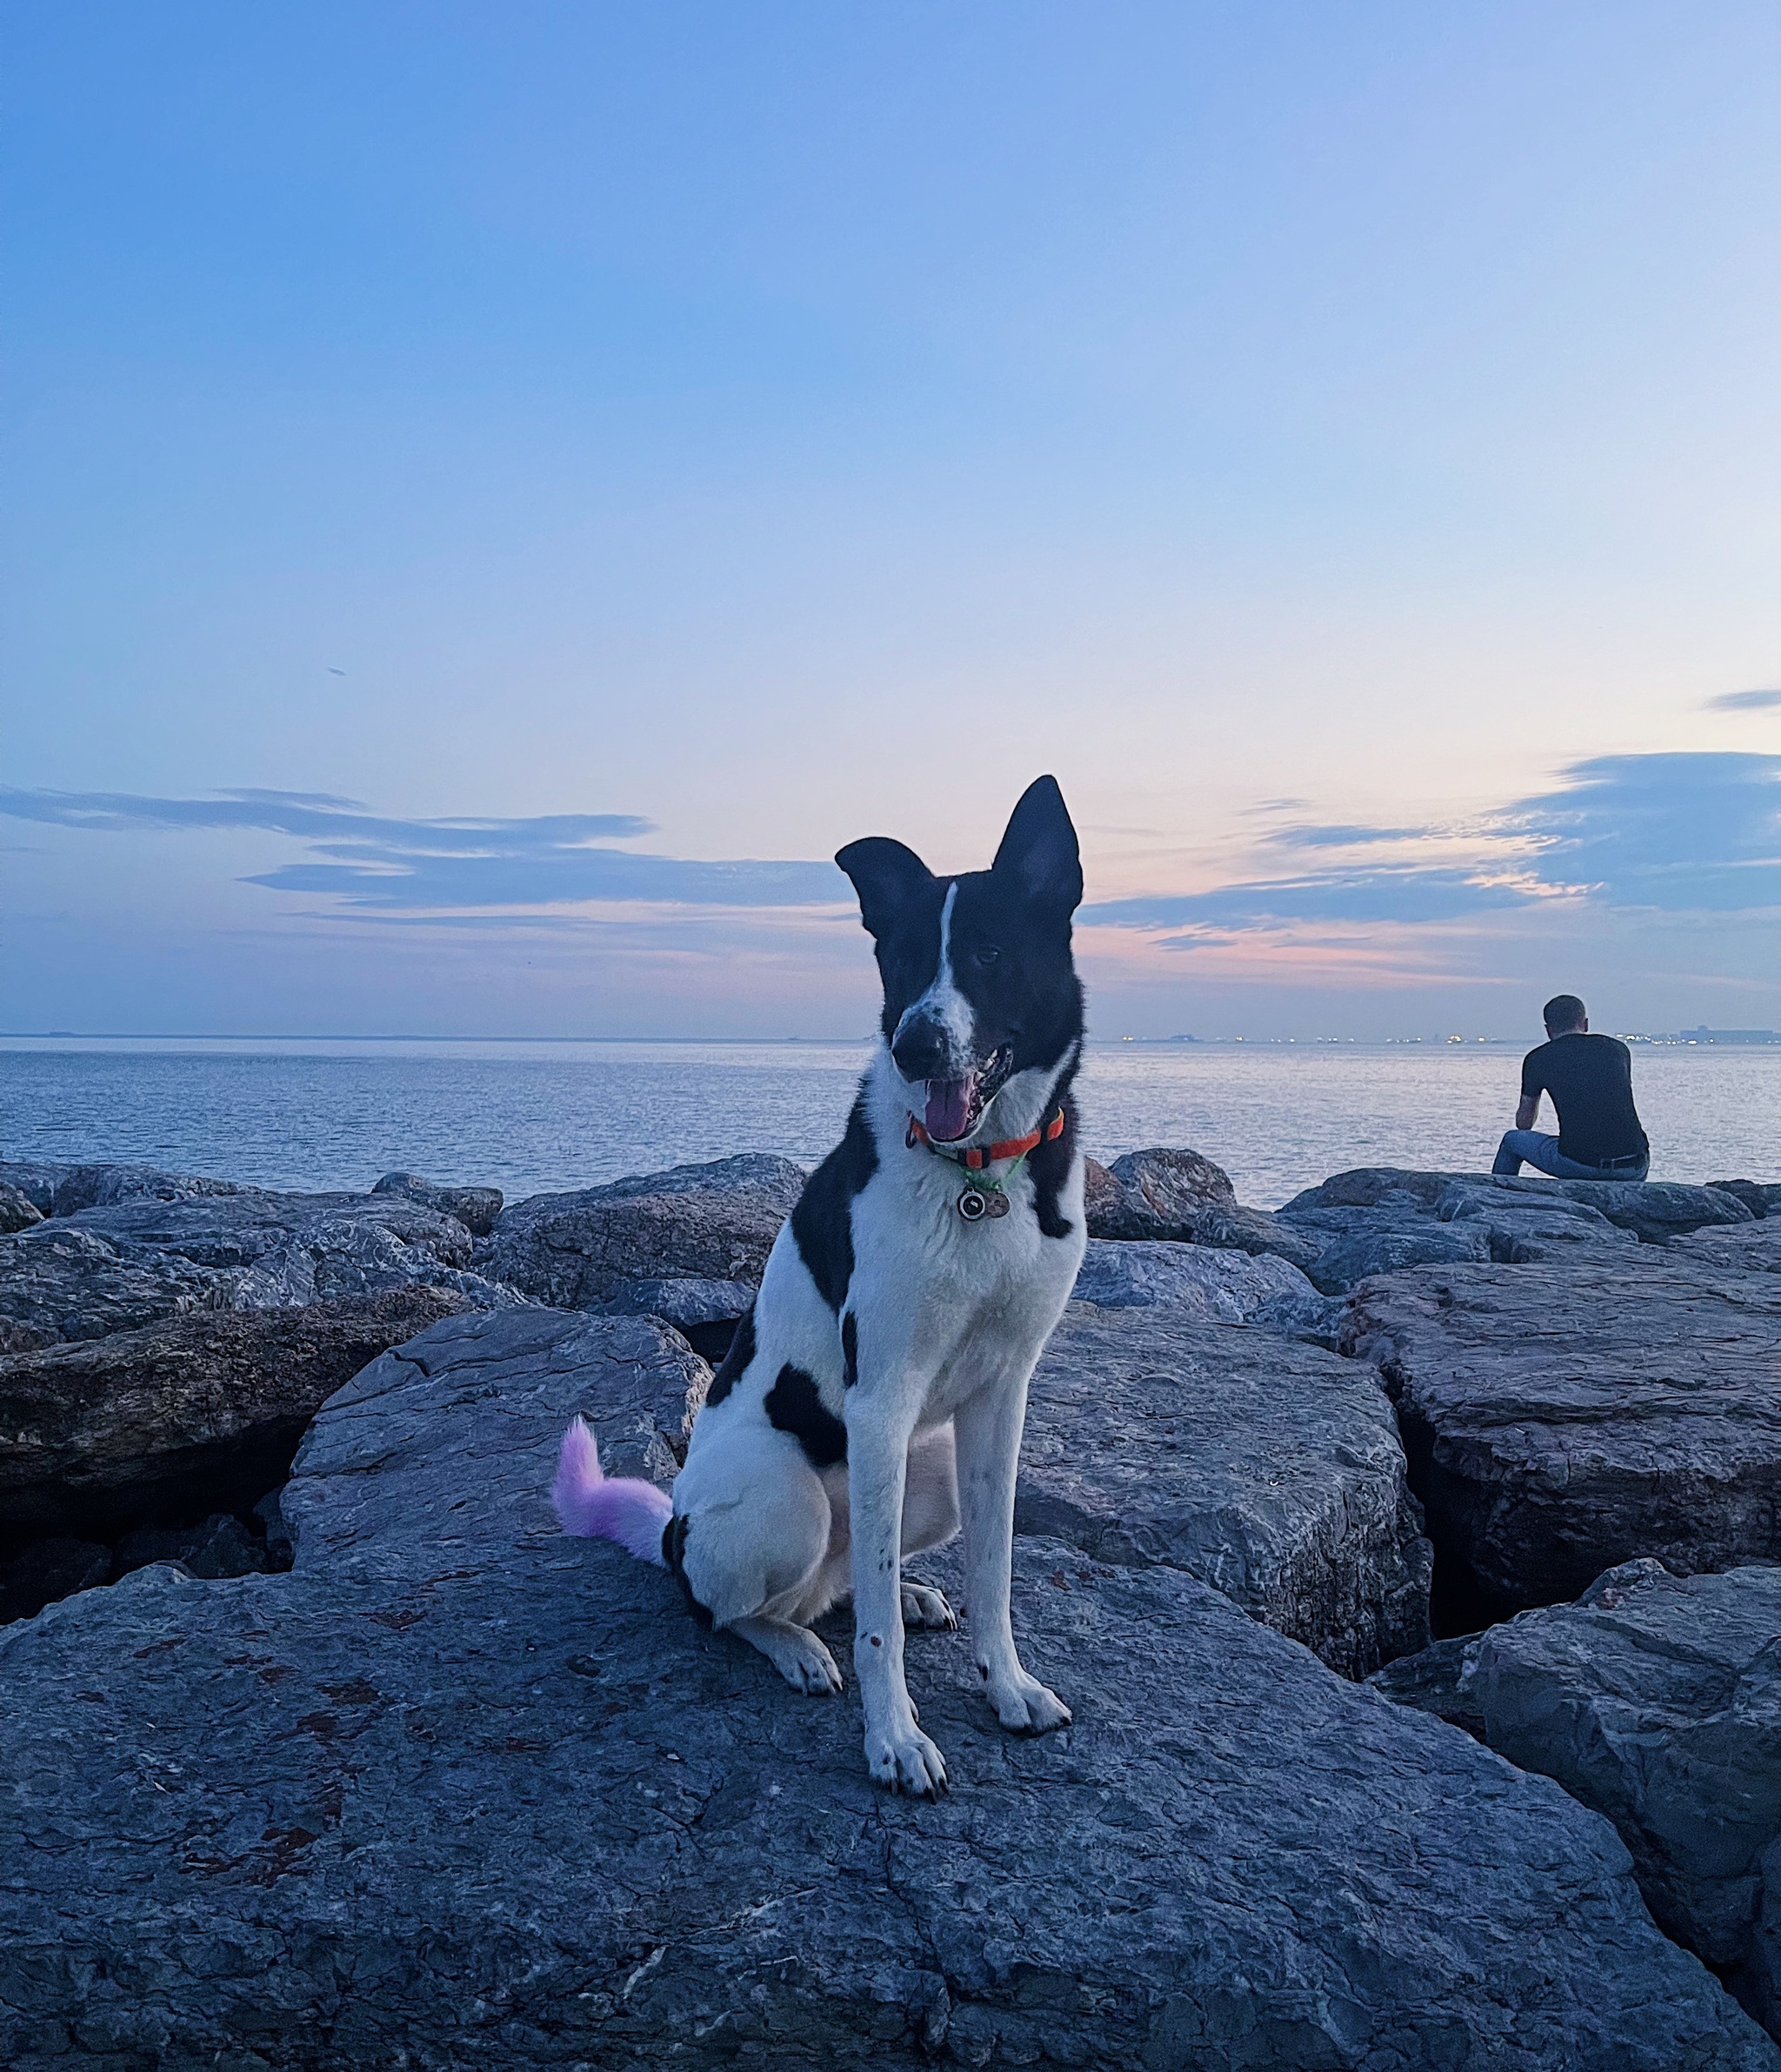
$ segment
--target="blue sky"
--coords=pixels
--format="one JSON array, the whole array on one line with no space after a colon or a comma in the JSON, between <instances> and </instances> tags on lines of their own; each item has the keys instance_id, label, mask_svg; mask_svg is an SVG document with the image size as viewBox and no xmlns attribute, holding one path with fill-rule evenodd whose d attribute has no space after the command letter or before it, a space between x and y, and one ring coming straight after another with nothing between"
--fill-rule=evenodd
<instances>
[{"instance_id":1,"label":"blue sky","mask_svg":"<svg viewBox=\"0 0 1781 2072\"><path fill-rule=\"evenodd\" d=\"M1081 950L1104 1033L1518 1032L1551 990L1583 990L1605 1025L1781 1024L1781 384L1776 383L1781 19L1766 5L653 7L75 4L8 17L5 284L5 1027L141 1030L825 1035L867 1025L870 964L828 856L861 833L898 833L944 869L981 864L1030 777L1056 770L1083 828L1090 891Z\"/></svg>"}]
</instances>

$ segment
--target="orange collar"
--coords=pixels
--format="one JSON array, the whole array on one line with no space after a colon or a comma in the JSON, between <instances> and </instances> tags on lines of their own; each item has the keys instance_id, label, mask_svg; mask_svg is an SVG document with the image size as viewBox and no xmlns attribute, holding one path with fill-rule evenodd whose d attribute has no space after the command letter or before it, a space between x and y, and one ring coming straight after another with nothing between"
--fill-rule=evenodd
<instances>
[{"instance_id":1,"label":"orange collar","mask_svg":"<svg viewBox=\"0 0 1781 2072\"><path fill-rule=\"evenodd\" d=\"M911 1147L919 1143L938 1156L972 1170L982 1170L991 1163L1024 1156L1043 1143L1055 1141L1064 1131L1066 1118L1061 1104L1039 1128L1024 1136L959 1151L933 1143L922 1123L911 1114L905 1142Z\"/></svg>"}]
</instances>

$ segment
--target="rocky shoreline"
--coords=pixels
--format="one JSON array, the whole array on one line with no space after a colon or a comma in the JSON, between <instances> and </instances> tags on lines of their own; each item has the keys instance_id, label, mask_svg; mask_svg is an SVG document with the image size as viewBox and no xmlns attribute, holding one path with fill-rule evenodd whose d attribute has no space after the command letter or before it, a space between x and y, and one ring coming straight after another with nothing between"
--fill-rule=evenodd
<instances>
[{"instance_id":1,"label":"rocky shoreline","mask_svg":"<svg viewBox=\"0 0 1781 2072\"><path fill-rule=\"evenodd\" d=\"M741 1647L697 1631L661 1574L555 1533L544 1493L563 1422L585 1414L618 1469L665 1481L804 1175L763 1154L505 1205L497 1191L390 1174L370 1193L283 1194L134 1167L0 1166L0 1671L10 1812L0 1910L0 2062L22 2072L764 2065L1781 2068L1781 1185L1568 1183L1364 1169L1259 1212L1196 1153L1158 1149L1091 1169L1089 1253L1073 1303L1035 1376L1017 1516L1017 1619L1077 1724L1040 1742L1011 1742L981 1712L952 1636L911 1643L917 1702L943 1719L958 1788L937 1809L876 1798L858 1771L851 1702L798 1701Z\"/></svg>"}]
</instances>

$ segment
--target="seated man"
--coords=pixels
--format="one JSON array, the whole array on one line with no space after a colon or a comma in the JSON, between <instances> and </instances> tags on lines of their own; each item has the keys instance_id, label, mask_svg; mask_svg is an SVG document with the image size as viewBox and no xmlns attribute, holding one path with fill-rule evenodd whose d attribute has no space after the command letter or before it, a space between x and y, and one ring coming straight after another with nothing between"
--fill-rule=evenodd
<instances>
[{"instance_id":1,"label":"seated man","mask_svg":"<svg viewBox=\"0 0 1781 2072\"><path fill-rule=\"evenodd\" d=\"M1495 1175L1516 1176L1524 1161L1547 1176L1571 1179L1643 1181L1649 1171L1649 1144L1632 1102L1631 1053L1617 1038L1590 1034L1584 1003L1575 996L1560 995L1542 1010L1550 1041L1524 1057L1516 1127L1504 1134L1493 1167ZM1557 1137L1533 1130L1543 1092L1551 1096L1560 1132Z\"/></svg>"}]
</instances>

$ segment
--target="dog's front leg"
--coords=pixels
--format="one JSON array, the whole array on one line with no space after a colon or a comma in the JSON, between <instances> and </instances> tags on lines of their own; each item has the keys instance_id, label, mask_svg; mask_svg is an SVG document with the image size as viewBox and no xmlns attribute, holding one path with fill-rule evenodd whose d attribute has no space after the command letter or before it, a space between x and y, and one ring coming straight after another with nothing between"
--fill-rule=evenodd
<instances>
[{"instance_id":1,"label":"dog's front leg","mask_svg":"<svg viewBox=\"0 0 1781 2072\"><path fill-rule=\"evenodd\" d=\"M1040 1733L1071 1722L1071 1711L1054 1693L1027 1674L1019 1662L1012 1633L1011 1612L1011 1555L1016 1476L1026 1403L1027 1376L1021 1373L1001 1375L970 1398L956 1413L955 1428L964 1530L967 1616L977 1670L1002 1726L1016 1732Z\"/></svg>"},{"instance_id":2,"label":"dog's front leg","mask_svg":"<svg viewBox=\"0 0 1781 2072\"><path fill-rule=\"evenodd\" d=\"M866 1757L873 1780L893 1790L932 1799L947 1788L945 1764L937 1746L919 1729L905 1682L900 1570L903 1508L908 1449L915 1422L914 1408L895 1401L867 1401L864 1386L848 1407L849 1486L856 1635L853 1656L864 1710Z\"/></svg>"}]
</instances>

